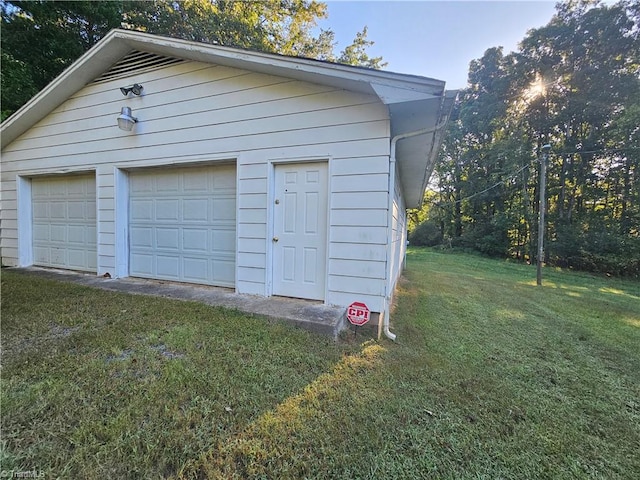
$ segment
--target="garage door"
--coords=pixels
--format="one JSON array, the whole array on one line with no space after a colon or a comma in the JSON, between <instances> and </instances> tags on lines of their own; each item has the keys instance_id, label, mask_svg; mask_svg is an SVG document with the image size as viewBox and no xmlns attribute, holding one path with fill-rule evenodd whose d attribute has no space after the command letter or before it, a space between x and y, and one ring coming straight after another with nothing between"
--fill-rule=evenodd
<instances>
[{"instance_id":1,"label":"garage door","mask_svg":"<svg viewBox=\"0 0 640 480\"><path fill-rule=\"evenodd\" d=\"M234 164L224 166L170 169L130 173L130 275L140 277L231 287L235 286L236 217L236 172Z\"/></svg>"},{"instance_id":2,"label":"garage door","mask_svg":"<svg viewBox=\"0 0 640 480\"><path fill-rule=\"evenodd\" d=\"M70 176L50 177L33 179L31 183L32 195L33 245L34 262L35 265L94 272L97 270L96 227L96 191L94 175Z\"/></svg>"}]
</instances>

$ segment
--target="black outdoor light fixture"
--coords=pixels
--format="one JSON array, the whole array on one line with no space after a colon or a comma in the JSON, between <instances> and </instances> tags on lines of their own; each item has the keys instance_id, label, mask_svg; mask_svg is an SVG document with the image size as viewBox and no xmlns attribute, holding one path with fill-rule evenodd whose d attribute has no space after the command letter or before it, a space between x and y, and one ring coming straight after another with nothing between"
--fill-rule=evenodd
<instances>
[{"instance_id":1,"label":"black outdoor light fixture","mask_svg":"<svg viewBox=\"0 0 640 480\"><path fill-rule=\"evenodd\" d=\"M137 118L132 116L132 112L130 107L122 107L120 115L117 118L118 127L122 130L127 131L132 131L134 124L138 122Z\"/></svg>"},{"instance_id":2,"label":"black outdoor light fixture","mask_svg":"<svg viewBox=\"0 0 640 480\"><path fill-rule=\"evenodd\" d=\"M143 89L142 85L136 83L133 86L129 87L121 87L120 90L124 96L127 96L130 92L137 96L140 96Z\"/></svg>"}]
</instances>

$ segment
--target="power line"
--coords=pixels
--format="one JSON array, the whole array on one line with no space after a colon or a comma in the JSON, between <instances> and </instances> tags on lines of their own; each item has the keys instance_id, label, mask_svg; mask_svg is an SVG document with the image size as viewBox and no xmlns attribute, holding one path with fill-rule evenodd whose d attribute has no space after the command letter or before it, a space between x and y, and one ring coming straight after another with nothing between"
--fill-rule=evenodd
<instances>
[{"instance_id":1,"label":"power line","mask_svg":"<svg viewBox=\"0 0 640 480\"><path fill-rule=\"evenodd\" d=\"M530 165L526 165L511 174L506 178L487 188L456 201L440 203L435 203L434 205L441 208L448 205L454 205L468 200L492 190L497 187L504 184L526 169L530 167ZM585 153L614 152L623 151L639 151L640 148L636 147L628 147L624 148L608 149L586 150L580 150L565 152L554 152L557 156L578 154Z\"/></svg>"},{"instance_id":2,"label":"power line","mask_svg":"<svg viewBox=\"0 0 640 480\"><path fill-rule=\"evenodd\" d=\"M586 153L600 153L605 152L609 153L627 151L640 151L640 147L624 147L622 148L610 148L590 150L561 151L553 152L556 156L567 155L579 154Z\"/></svg>"},{"instance_id":3,"label":"power line","mask_svg":"<svg viewBox=\"0 0 640 480\"><path fill-rule=\"evenodd\" d=\"M453 201L454 202L437 203L434 205L443 208L447 205L454 205L470 199L480 195L489 191L503 184L504 184L529 167L531 165L526 165L521 168L504 179L489 187L481 191L475 193L459 200Z\"/></svg>"}]
</instances>

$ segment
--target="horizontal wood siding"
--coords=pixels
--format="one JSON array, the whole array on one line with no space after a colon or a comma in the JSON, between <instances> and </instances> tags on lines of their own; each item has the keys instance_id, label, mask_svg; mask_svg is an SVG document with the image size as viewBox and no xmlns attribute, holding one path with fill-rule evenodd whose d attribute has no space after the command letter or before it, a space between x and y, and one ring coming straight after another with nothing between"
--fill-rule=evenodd
<instances>
[{"instance_id":1,"label":"horizontal wood siding","mask_svg":"<svg viewBox=\"0 0 640 480\"><path fill-rule=\"evenodd\" d=\"M382 300L385 294L389 159L388 154L358 159L352 158L334 159L331 170L330 231L328 283L329 302L339 305L348 305L355 301L365 302L372 311L380 312L383 307Z\"/></svg>"},{"instance_id":2,"label":"horizontal wood siding","mask_svg":"<svg viewBox=\"0 0 640 480\"><path fill-rule=\"evenodd\" d=\"M390 292L393 294L398 279L402 271L404 264L404 258L406 250L407 234L407 221L405 204L399 180L399 175L396 175L393 202L392 234L390 254L391 267Z\"/></svg>"},{"instance_id":3,"label":"horizontal wood siding","mask_svg":"<svg viewBox=\"0 0 640 480\"><path fill-rule=\"evenodd\" d=\"M2 265L13 266L17 265L18 251L18 240L17 199L15 176L3 176L0 185L0 254L2 261Z\"/></svg>"},{"instance_id":4,"label":"horizontal wood siding","mask_svg":"<svg viewBox=\"0 0 640 480\"><path fill-rule=\"evenodd\" d=\"M130 78L89 85L70 98L2 151L2 190L0 218L2 261L9 266L18 264L16 177L92 170L96 172L98 229L98 274L111 273L123 260L115 257L127 251L115 246L122 236L114 212L116 201L116 172L121 169L235 160L237 164L237 290L241 293L267 294L269 216L267 203L270 174L268 161L275 159L313 158L330 161L330 229L328 294L326 302L341 305L360 298L375 303L378 295L384 294L384 276L389 145L389 119L387 110L376 97L325 86L231 68L194 62L183 62L134 75ZM139 120L131 133L118 130L116 118L123 106L128 106ZM118 88L135 83L143 85L143 95L124 97Z\"/></svg>"},{"instance_id":5,"label":"horizontal wood siding","mask_svg":"<svg viewBox=\"0 0 640 480\"><path fill-rule=\"evenodd\" d=\"M108 273L113 276L115 275L116 258L115 235L116 230L114 213L115 209L115 187L114 168L109 165L100 165L96 171L97 211L97 228L98 240L97 249L99 270L98 273L103 274Z\"/></svg>"}]
</instances>

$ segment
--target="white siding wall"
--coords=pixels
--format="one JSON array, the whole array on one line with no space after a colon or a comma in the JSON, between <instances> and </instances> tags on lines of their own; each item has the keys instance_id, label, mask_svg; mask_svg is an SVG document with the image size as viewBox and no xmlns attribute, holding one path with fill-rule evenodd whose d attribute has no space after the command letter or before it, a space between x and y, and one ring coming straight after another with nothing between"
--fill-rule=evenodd
<instances>
[{"instance_id":1,"label":"white siding wall","mask_svg":"<svg viewBox=\"0 0 640 480\"><path fill-rule=\"evenodd\" d=\"M10 266L14 266L18 264L18 236L17 193L18 189L16 179L10 180L5 180L5 175L2 175L2 180L0 184L0 252L2 265ZM27 188L21 189L31 196L30 184ZM27 261L32 262L32 256L30 255ZM28 213L31 209L31 203L29 203ZM4 163L0 171L4 172ZM30 216L27 220L31 223Z\"/></svg>"},{"instance_id":2,"label":"white siding wall","mask_svg":"<svg viewBox=\"0 0 640 480\"><path fill-rule=\"evenodd\" d=\"M391 293L393 293L398 279L402 272L404 265L404 259L406 251L407 233L407 224L406 209L399 179L399 175L396 174L396 181L394 190L393 207L391 258L391 274L390 285Z\"/></svg>"},{"instance_id":3,"label":"white siding wall","mask_svg":"<svg viewBox=\"0 0 640 480\"><path fill-rule=\"evenodd\" d=\"M16 178L46 174L92 170L96 172L98 229L98 274L121 275L127 252L122 211L115 206L125 204L115 193L125 190L119 187L123 170L170 164L195 164L199 162L236 161L238 178L237 227L238 234L237 291L244 293L269 294L269 216L267 202L269 195L272 161L329 160L330 184L330 215L327 303L345 305L355 300L370 302L372 310L379 311L384 290L389 137L389 113L376 97L288 79L224 67L193 62L186 62L121 79L86 86L2 151L1 261L7 265L19 265ZM116 118L122 106L129 106L139 121L131 133L117 129ZM123 97L118 87L139 83L145 88L141 97Z\"/></svg>"},{"instance_id":4,"label":"white siding wall","mask_svg":"<svg viewBox=\"0 0 640 480\"><path fill-rule=\"evenodd\" d=\"M329 298L336 304L347 305L357 300L366 303L372 311L381 311L383 307L382 301L385 293L387 227L389 156L374 156L355 163L351 158L335 159L331 169L330 202L331 214L330 218L328 282Z\"/></svg>"}]
</instances>

